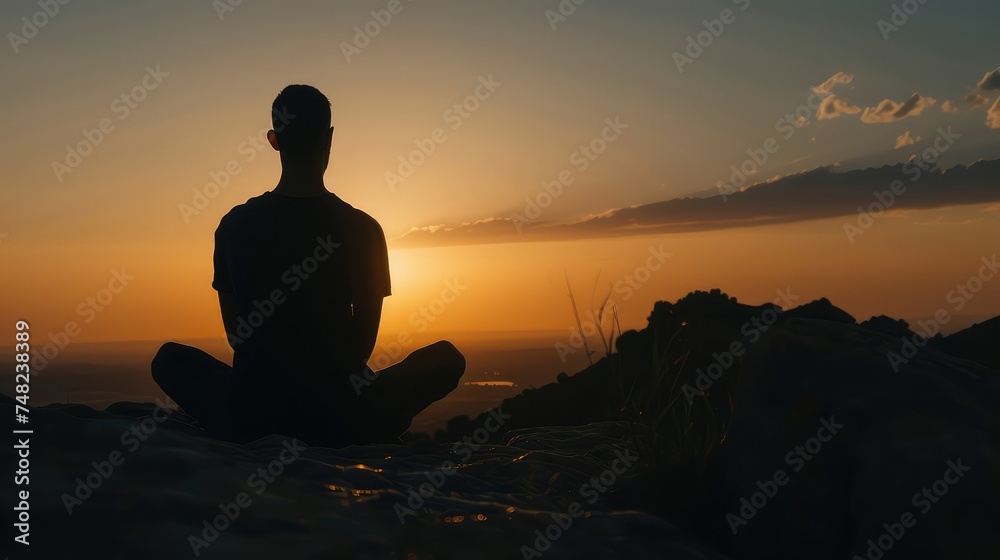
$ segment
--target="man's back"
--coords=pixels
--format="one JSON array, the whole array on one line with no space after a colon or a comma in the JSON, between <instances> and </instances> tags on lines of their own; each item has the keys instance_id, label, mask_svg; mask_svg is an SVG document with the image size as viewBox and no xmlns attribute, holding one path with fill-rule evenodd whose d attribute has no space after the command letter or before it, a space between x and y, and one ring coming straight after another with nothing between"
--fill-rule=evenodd
<instances>
[{"instance_id":1,"label":"man's back","mask_svg":"<svg viewBox=\"0 0 1000 560\"><path fill-rule=\"evenodd\" d=\"M214 288L221 293L233 293L240 306L237 327L230 340L235 349L234 368L252 378L274 376L303 390L350 391L348 376L360 370L368 356L359 356L352 344L352 303L372 296L385 297L391 292L384 235L378 223L365 213L355 209L331 193L308 197L291 197L268 192L232 209L222 220L216 232Z\"/></svg>"}]
</instances>

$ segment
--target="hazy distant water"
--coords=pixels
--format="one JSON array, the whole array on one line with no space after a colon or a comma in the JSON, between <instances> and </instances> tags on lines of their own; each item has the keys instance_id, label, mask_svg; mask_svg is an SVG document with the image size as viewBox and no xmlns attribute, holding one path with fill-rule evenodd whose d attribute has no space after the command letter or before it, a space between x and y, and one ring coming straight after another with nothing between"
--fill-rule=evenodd
<instances>
[{"instance_id":1,"label":"hazy distant water","mask_svg":"<svg viewBox=\"0 0 1000 560\"><path fill-rule=\"evenodd\" d=\"M577 350L564 364L555 348L556 342L568 343L568 333L543 331L524 333L476 333L469 335L439 336L399 350L400 357L424 344L440 338L452 340L466 355L468 367L462 385L445 399L433 405L415 419L412 430L431 433L444 425L445 420L461 414L475 415L530 386L537 387L553 381L560 372L574 373L587 365L583 350ZM37 406L58 402L80 403L99 409L118 401L151 402L164 395L150 377L149 362L163 341L129 341L108 343L70 343L41 370L35 369L32 375L31 404ZM177 340L201 348L224 362L231 363L232 352L223 339ZM1 393L13 394L12 374L5 374ZM6 363L12 361L13 347L2 347L0 353ZM374 355L387 351L379 345Z\"/></svg>"}]
</instances>

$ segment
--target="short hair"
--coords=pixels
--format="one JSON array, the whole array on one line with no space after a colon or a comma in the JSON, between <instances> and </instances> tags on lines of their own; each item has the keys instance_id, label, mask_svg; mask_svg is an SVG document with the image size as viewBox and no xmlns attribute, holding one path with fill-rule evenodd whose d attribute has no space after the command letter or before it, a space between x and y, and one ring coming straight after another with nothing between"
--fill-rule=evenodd
<instances>
[{"instance_id":1,"label":"short hair","mask_svg":"<svg viewBox=\"0 0 1000 560\"><path fill-rule=\"evenodd\" d=\"M311 155L321 149L325 132L331 127L331 104L328 98L316 88L308 85L289 85L280 92L272 104L272 126L277 136L280 149L290 155Z\"/></svg>"}]
</instances>

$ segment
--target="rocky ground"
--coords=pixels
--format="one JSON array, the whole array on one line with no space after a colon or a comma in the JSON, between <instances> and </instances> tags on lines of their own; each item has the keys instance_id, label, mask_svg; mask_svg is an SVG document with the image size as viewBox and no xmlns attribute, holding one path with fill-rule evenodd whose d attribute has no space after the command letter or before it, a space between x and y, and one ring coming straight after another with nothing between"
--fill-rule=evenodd
<instances>
[{"instance_id":1,"label":"rocky ground","mask_svg":"<svg viewBox=\"0 0 1000 560\"><path fill-rule=\"evenodd\" d=\"M681 534L668 520L625 507L608 498L643 469L631 436L637 427L618 423L518 431L505 434L502 444L477 445L483 435L473 433L468 442L358 446L337 450L305 447L278 435L243 446L206 438L181 412L166 415L153 404L119 403L102 412L80 406L49 406L31 410L30 555L25 558L181 559L186 558L533 558L611 557L708 559L720 557ZM13 401L3 397L0 413L13 415ZM12 448L4 447L4 464L14 465Z\"/></svg>"}]
</instances>

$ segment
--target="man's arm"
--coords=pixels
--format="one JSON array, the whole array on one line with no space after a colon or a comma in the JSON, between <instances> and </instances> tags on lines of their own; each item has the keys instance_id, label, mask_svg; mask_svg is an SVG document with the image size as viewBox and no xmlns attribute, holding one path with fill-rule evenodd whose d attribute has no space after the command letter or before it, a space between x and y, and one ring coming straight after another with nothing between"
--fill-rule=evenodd
<instances>
[{"instance_id":1,"label":"man's arm","mask_svg":"<svg viewBox=\"0 0 1000 560\"><path fill-rule=\"evenodd\" d=\"M366 362L370 358L375 347L377 334L379 329L383 300L383 296L368 296L353 304L352 310L354 327L351 332L355 334L354 347L358 353L361 360Z\"/></svg>"},{"instance_id":2,"label":"man's arm","mask_svg":"<svg viewBox=\"0 0 1000 560\"><path fill-rule=\"evenodd\" d=\"M376 344L376 339L380 323L384 298L391 294L390 285L387 245L384 234L379 223L365 213L359 213L362 219L356 227L359 233L363 232L360 253L352 253L352 262L356 263L354 270L359 275L352 277L352 319L353 347L361 361L366 362L370 359Z\"/></svg>"},{"instance_id":3,"label":"man's arm","mask_svg":"<svg viewBox=\"0 0 1000 560\"><path fill-rule=\"evenodd\" d=\"M232 217L235 208L223 217L215 233L215 248L213 259L214 273L212 287L218 292L221 312L224 326L227 336L227 341L234 351L241 340L236 336L238 318L240 313L239 304L233 289L228 264L229 243Z\"/></svg>"},{"instance_id":4,"label":"man's arm","mask_svg":"<svg viewBox=\"0 0 1000 560\"><path fill-rule=\"evenodd\" d=\"M219 298L220 306L223 322L227 336L227 341L234 351L240 341L236 334L237 326L237 321L239 314L239 305L235 294L226 292L219 292Z\"/></svg>"}]
</instances>

